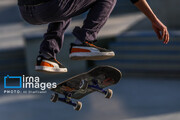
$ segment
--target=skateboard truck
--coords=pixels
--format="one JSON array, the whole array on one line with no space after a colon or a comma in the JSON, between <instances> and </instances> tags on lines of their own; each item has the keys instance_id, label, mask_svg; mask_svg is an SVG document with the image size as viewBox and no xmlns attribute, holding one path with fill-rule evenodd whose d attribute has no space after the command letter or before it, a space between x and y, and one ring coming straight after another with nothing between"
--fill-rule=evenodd
<instances>
[{"instance_id":1,"label":"skateboard truck","mask_svg":"<svg viewBox=\"0 0 180 120\"><path fill-rule=\"evenodd\" d=\"M60 101L73 106L75 110L80 111L82 107L82 103L78 101L75 103L71 100L71 98L72 94L65 94L65 98L63 98L59 97L57 93L54 93L51 98L51 101L54 102Z\"/></svg>"},{"instance_id":2,"label":"skateboard truck","mask_svg":"<svg viewBox=\"0 0 180 120\"><path fill-rule=\"evenodd\" d=\"M108 99L112 98L113 93L114 92L110 89L105 90L98 85L98 80L94 79L93 80L93 85L88 85L88 88L91 88L98 92L105 94L105 98L109 98Z\"/></svg>"}]
</instances>

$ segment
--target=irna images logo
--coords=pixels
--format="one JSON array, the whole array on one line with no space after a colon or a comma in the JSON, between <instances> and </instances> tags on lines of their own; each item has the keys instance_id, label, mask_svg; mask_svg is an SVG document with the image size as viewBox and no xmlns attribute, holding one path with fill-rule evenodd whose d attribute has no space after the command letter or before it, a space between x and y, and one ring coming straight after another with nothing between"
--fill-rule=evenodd
<instances>
[{"instance_id":1,"label":"irna images logo","mask_svg":"<svg viewBox=\"0 0 180 120\"><path fill-rule=\"evenodd\" d=\"M4 88L8 88L12 89L19 88L23 88L25 89L32 88L44 90L52 88L56 88L57 86L56 82L40 82L40 78L36 76L37 77L29 76L24 76L26 75L20 76L12 76L6 75L8 76L4 76Z\"/></svg>"},{"instance_id":2,"label":"irna images logo","mask_svg":"<svg viewBox=\"0 0 180 120\"><path fill-rule=\"evenodd\" d=\"M8 76L4 76L4 88L22 88L22 77L20 76L12 76L6 75Z\"/></svg>"}]
</instances>

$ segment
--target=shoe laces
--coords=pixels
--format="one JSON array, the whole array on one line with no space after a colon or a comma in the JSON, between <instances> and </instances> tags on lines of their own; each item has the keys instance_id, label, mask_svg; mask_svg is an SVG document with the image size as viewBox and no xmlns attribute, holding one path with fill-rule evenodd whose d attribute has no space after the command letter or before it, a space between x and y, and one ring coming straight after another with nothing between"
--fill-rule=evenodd
<instances>
[{"instance_id":1,"label":"shoe laces","mask_svg":"<svg viewBox=\"0 0 180 120\"><path fill-rule=\"evenodd\" d=\"M61 65L62 64L58 61L56 60L58 59L54 59L57 63Z\"/></svg>"},{"instance_id":2,"label":"shoe laces","mask_svg":"<svg viewBox=\"0 0 180 120\"><path fill-rule=\"evenodd\" d=\"M85 43L86 43L91 46L93 47L98 48L97 46L91 43L86 41Z\"/></svg>"}]
</instances>

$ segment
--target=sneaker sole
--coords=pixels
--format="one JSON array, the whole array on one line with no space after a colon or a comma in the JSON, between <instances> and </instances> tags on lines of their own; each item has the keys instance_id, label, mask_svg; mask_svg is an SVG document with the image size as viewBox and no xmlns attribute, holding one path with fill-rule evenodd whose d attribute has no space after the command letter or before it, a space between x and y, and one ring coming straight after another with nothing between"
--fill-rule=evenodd
<instances>
[{"instance_id":1,"label":"sneaker sole","mask_svg":"<svg viewBox=\"0 0 180 120\"><path fill-rule=\"evenodd\" d=\"M115 53L113 52L98 52L96 53L92 52L94 53L84 52L83 53L81 52L77 53L71 53L69 56L70 59L75 60L104 60L109 59L115 56Z\"/></svg>"},{"instance_id":2,"label":"sneaker sole","mask_svg":"<svg viewBox=\"0 0 180 120\"><path fill-rule=\"evenodd\" d=\"M68 71L67 68L58 68L60 69L56 68L49 67L43 66L35 66L35 70L38 71L44 72L55 73L66 73Z\"/></svg>"}]
</instances>

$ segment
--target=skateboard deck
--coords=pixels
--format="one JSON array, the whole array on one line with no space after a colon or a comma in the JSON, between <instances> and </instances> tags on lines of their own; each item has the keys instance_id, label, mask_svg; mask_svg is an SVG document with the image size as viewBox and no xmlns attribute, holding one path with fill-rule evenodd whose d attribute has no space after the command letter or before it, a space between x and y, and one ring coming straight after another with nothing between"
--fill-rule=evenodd
<instances>
[{"instance_id":1,"label":"skateboard deck","mask_svg":"<svg viewBox=\"0 0 180 120\"><path fill-rule=\"evenodd\" d=\"M71 93L72 94L71 98L78 99L80 99L89 94L95 91L97 91L95 88L89 87L85 85L85 88L83 88L83 84L88 84L89 86L93 85L97 85L101 88L104 88L112 85L118 83L122 76L121 72L117 69L113 67L109 66L99 66L97 67L96 67L87 72L83 73L82 73L67 80L58 84L56 88L52 89L51 90L58 93L63 94L63 95L67 93ZM87 83L82 83L85 82Z\"/></svg>"}]
</instances>

